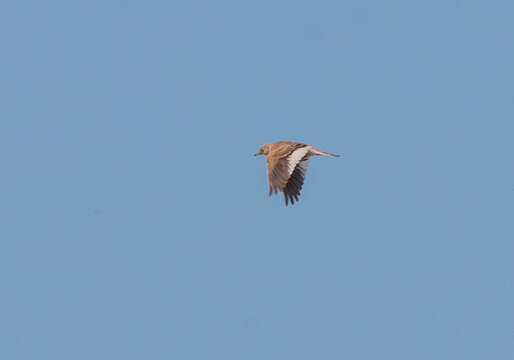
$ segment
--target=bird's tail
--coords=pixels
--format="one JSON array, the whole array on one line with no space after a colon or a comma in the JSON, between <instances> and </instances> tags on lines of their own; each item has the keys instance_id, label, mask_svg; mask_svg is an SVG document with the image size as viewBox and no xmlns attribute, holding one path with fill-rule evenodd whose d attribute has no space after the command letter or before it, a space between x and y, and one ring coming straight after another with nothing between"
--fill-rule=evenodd
<instances>
[{"instance_id":1,"label":"bird's tail","mask_svg":"<svg viewBox=\"0 0 514 360\"><path fill-rule=\"evenodd\" d=\"M327 152L321 150L313 147L311 149L311 153L314 155L328 156L333 157L340 157L340 155Z\"/></svg>"}]
</instances>

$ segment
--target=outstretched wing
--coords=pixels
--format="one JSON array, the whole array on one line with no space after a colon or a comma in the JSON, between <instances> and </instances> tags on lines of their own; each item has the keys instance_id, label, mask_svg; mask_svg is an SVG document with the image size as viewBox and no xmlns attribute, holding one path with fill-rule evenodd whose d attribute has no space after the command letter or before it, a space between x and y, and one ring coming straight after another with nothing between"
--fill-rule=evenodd
<instances>
[{"instance_id":1,"label":"outstretched wing","mask_svg":"<svg viewBox=\"0 0 514 360\"><path fill-rule=\"evenodd\" d=\"M268 174L270 195L274 192L283 191L286 198L286 206L289 200L294 204L294 199L298 200L298 196L303 183L305 174L307 167L307 160L311 147L305 144L288 142L277 143L276 149L275 147L268 156Z\"/></svg>"},{"instance_id":2,"label":"outstretched wing","mask_svg":"<svg viewBox=\"0 0 514 360\"><path fill-rule=\"evenodd\" d=\"M274 191L276 193L282 190L286 185L288 181L289 177L288 168L288 164L287 159L283 158L272 157L268 157L268 173L269 193L270 197Z\"/></svg>"},{"instance_id":3,"label":"outstretched wing","mask_svg":"<svg viewBox=\"0 0 514 360\"><path fill-rule=\"evenodd\" d=\"M294 202L299 200L300 191L301 191L304 181L308 165L308 159L306 155L296 166L291 175L283 191L286 205L287 207L289 200L293 205Z\"/></svg>"}]
</instances>

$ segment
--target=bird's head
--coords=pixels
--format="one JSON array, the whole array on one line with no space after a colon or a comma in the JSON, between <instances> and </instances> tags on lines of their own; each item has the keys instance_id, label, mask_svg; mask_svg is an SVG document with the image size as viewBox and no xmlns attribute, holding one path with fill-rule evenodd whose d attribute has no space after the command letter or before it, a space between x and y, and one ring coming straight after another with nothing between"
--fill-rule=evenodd
<instances>
[{"instance_id":1,"label":"bird's head","mask_svg":"<svg viewBox=\"0 0 514 360\"><path fill-rule=\"evenodd\" d=\"M254 154L254 156L265 155L267 155L269 152L272 145L273 144L264 144L259 148L258 152Z\"/></svg>"}]
</instances>

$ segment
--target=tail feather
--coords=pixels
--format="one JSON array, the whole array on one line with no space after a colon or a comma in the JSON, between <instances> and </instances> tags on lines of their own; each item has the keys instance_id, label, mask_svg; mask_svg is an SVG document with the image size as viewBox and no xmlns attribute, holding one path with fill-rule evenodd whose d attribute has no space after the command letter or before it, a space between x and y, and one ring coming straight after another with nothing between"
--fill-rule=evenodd
<instances>
[{"instance_id":1,"label":"tail feather","mask_svg":"<svg viewBox=\"0 0 514 360\"><path fill-rule=\"evenodd\" d=\"M340 157L340 155L327 152L321 150L316 148L312 147L312 150L311 150L314 155L318 155L334 157Z\"/></svg>"}]
</instances>

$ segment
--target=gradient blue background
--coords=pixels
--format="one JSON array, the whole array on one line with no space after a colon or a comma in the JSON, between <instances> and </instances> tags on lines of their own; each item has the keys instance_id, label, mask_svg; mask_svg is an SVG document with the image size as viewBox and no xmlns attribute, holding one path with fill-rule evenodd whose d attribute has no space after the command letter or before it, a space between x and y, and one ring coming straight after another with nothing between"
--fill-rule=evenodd
<instances>
[{"instance_id":1,"label":"gradient blue background","mask_svg":"<svg viewBox=\"0 0 514 360\"><path fill-rule=\"evenodd\" d=\"M181 1L180 2L92 1L14 1L0 5L0 166L0 359L512 359L514 355L514 5L512 1L253 1ZM345 156L339 159L315 158L311 163L299 204L286 208L281 197L268 198L264 159L251 156L262 143L284 139L303 141Z\"/></svg>"}]
</instances>

